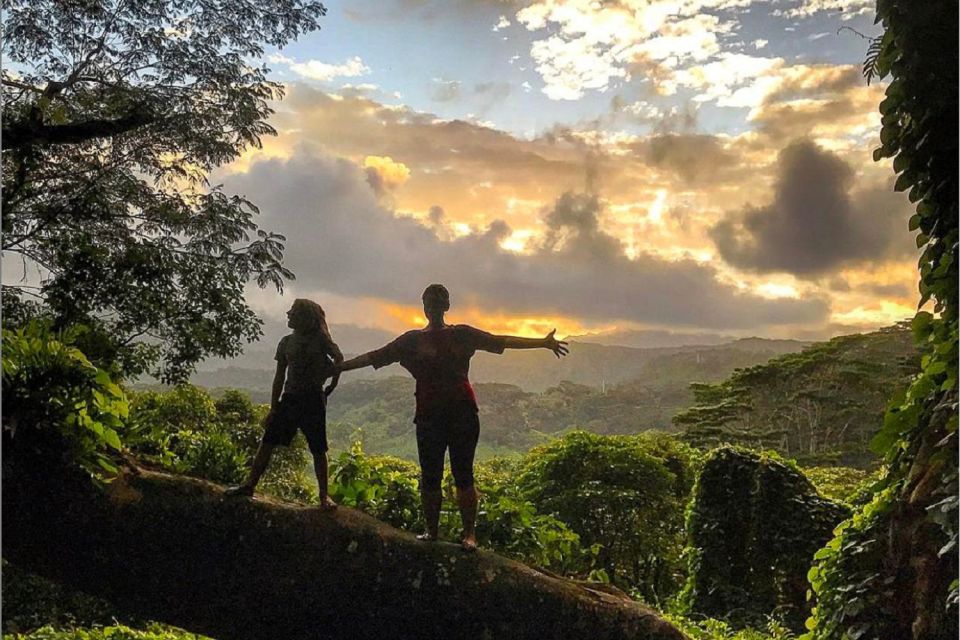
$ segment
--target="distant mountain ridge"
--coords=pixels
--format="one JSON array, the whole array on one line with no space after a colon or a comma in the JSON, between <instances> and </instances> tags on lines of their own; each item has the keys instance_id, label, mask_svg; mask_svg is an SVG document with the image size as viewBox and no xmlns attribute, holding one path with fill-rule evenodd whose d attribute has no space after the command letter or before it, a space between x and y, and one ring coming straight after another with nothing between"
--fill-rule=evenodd
<instances>
[{"instance_id":1,"label":"distant mountain ridge","mask_svg":"<svg viewBox=\"0 0 960 640\"><path fill-rule=\"evenodd\" d=\"M692 346L715 346L733 342L738 339L733 336L711 333L695 333L677 332L666 330L622 330L594 333L589 333L577 336L569 336L566 340L610 346L619 346L644 349Z\"/></svg>"}]
</instances>

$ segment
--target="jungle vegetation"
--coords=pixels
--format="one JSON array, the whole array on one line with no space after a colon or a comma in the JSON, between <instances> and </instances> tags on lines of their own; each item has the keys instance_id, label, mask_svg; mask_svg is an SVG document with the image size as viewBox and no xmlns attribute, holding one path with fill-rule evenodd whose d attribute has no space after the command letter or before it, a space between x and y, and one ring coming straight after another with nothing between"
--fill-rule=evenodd
<instances>
[{"instance_id":1,"label":"jungle vegetation","mask_svg":"<svg viewBox=\"0 0 960 640\"><path fill-rule=\"evenodd\" d=\"M481 545L559 575L606 584L652 604L693 638L712 639L954 638L957 634L957 124L956 3L879 0L876 11L885 33L871 44L864 75L888 79L877 160L892 157L897 189L908 193L917 210L908 222L920 250L920 308L910 327L921 358L879 362L867 356L862 337L847 337L768 364L761 381L749 368L695 390L697 404L679 419L685 437L637 432L622 423L600 434L572 428L603 411L606 392L563 385L541 407L522 390L498 389L543 413L532 424L549 424L549 411L584 412L521 456L488 459L477 471L484 502L478 530ZM204 184L203 174L269 133L267 101L280 90L244 61L316 27L325 9L315 1L275 0L251 4L156 2L120 3L9 2L4 29L4 54L23 71L2 77L9 97L3 116L3 248L42 266L44 278L4 292L3 375L5 464L32 446L47 446L49 464L79 465L93 486L106 486L129 457L180 474L229 483L242 475L260 434L262 409L236 390L216 398L185 385L166 392L131 392L125 381L147 370L170 382L183 380L203 356L233 354L259 331L258 321L242 300L242 286L249 280L278 286L291 275L281 265L281 238L255 227L256 206ZM3 563L4 636L18 638L186 638L190 633L124 615L116 605L60 588L20 567ZM351 443L332 462L334 498L398 526L415 529L421 520L415 467L399 457L374 455ZM281 500L310 501L314 495L302 440L273 465L263 488ZM876 474L823 464L858 457L867 440L882 464ZM880 332L894 352L906 344L903 331ZM782 453L712 445L729 440L751 448L778 447ZM810 470L783 456L812 456ZM444 513L444 533L451 536L455 514ZM760 550L769 564L748 562ZM882 419L876 412L890 393Z\"/></svg>"}]
</instances>

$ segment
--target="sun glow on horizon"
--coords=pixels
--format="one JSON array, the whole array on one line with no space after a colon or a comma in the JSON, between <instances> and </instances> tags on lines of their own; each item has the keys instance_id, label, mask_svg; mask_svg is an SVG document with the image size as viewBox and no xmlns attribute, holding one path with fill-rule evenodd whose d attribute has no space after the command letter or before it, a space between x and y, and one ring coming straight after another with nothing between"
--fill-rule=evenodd
<instances>
[{"instance_id":1,"label":"sun glow on horizon","mask_svg":"<svg viewBox=\"0 0 960 640\"><path fill-rule=\"evenodd\" d=\"M449 324L469 324L490 333L512 335L524 337L542 337L555 328L559 339L572 335L578 335L616 330L617 326L612 324L596 325L588 325L571 318L550 315L533 317L521 315L509 315L502 312L489 313L475 306L458 306L454 301L454 306L445 318ZM426 326L426 321L421 307L384 302L380 304L384 312L383 316L391 319L390 325L398 330L411 330Z\"/></svg>"},{"instance_id":2,"label":"sun glow on horizon","mask_svg":"<svg viewBox=\"0 0 960 640\"><path fill-rule=\"evenodd\" d=\"M874 324L878 326L887 326L915 315L916 311L914 307L884 300L875 306L859 306L847 312L833 314L831 319L835 322L841 324Z\"/></svg>"}]
</instances>

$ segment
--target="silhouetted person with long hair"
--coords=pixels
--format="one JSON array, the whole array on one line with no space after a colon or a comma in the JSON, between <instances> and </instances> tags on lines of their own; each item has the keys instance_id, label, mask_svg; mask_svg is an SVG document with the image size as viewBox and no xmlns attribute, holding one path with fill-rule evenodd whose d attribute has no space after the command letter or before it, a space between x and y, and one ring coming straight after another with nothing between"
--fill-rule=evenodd
<instances>
[{"instance_id":1,"label":"silhouetted person with long hair","mask_svg":"<svg viewBox=\"0 0 960 640\"><path fill-rule=\"evenodd\" d=\"M448 448L463 525L462 547L469 552L476 549L475 527L478 505L478 494L474 485L473 465L479 430L477 401L468 379L469 360L478 349L499 354L508 348L518 349L549 348L558 358L568 353L566 343L555 339L555 329L542 339L494 335L466 325L447 325L443 316L450 306L449 292L442 284L432 284L422 293L423 309L429 324L424 328L407 332L384 347L343 362L338 370L344 371L370 366L378 368L397 362L416 378L416 434L421 473L421 495L427 531L418 537L424 540L437 540L442 497L441 485L445 455Z\"/></svg>"},{"instance_id":2,"label":"silhouetted person with long hair","mask_svg":"<svg viewBox=\"0 0 960 640\"><path fill-rule=\"evenodd\" d=\"M249 477L244 483L226 490L227 495L252 496L256 486L266 469L276 445L289 446L299 427L304 434L314 461L319 490L319 502L322 509L332 509L337 506L328 495L328 472L326 424L326 398L337 385L340 376L335 366L343 361L343 355L331 336L322 307L311 300L296 299L287 314L289 327L294 331L280 340L275 357L277 364L271 395L270 411L265 419L265 431L253 461ZM333 379L325 390L323 386L328 377Z\"/></svg>"}]
</instances>

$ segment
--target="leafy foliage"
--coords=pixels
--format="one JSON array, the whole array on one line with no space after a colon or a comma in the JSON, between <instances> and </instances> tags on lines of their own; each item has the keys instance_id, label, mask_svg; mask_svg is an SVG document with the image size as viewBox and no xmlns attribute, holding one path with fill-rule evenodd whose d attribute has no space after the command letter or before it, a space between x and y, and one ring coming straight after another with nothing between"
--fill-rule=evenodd
<instances>
[{"instance_id":1,"label":"leafy foliage","mask_svg":"<svg viewBox=\"0 0 960 640\"><path fill-rule=\"evenodd\" d=\"M820 497L811 483L801 472L778 459L724 446L710 453L698 478L687 516L689 573L681 600L686 611L725 620L737 628L760 624L771 616L794 630L801 630L807 614L806 597L806 575L815 553L829 538L834 527L849 514L844 507Z\"/></svg>"},{"instance_id":2,"label":"leafy foliage","mask_svg":"<svg viewBox=\"0 0 960 640\"><path fill-rule=\"evenodd\" d=\"M503 554L568 575L588 576L592 570L596 549L582 549L578 535L557 519L539 513L534 505L520 496L513 482L512 465L498 461L490 467L479 465L476 474L477 486L482 496L477 522L477 537L480 544ZM395 526L410 530L420 530L424 525L419 492L419 468L411 462L390 456L367 456L358 442L331 461L331 496L342 504L360 509ZM440 535L447 539L458 539L460 527L460 517L456 508L447 506L455 503L452 478L448 473L445 479L445 504L441 514Z\"/></svg>"},{"instance_id":3,"label":"leafy foliage","mask_svg":"<svg viewBox=\"0 0 960 640\"><path fill-rule=\"evenodd\" d=\"M771 619L760 629L751 627L743 628L735 628L722 620L707 618L696 619L669 613L663 616L680 629L693 640L792 640L796 637L791 631L775 620Z\"/></svg>"},{"instance_id":4,"label":"leafy foliage","mask_svg":"<svg viewBox=\"0 0 960 640\"><path fill-rule=\"evenodd\" d=\"M879 478L880 470L868 471L849 467L829 466L817 466L813 467L803 467L802 472L811 481L821 495L831 500L848 505L861 505L867 502L872 498L871 487Z\"/></svg>"},{"instance_id":5,"label":"leafy foliage","mask_svg":"<svg viewBox=\"0 0 960 640\"><path fill-rule=\"evenodd\" d=\"M693 384L695 404L674 416L674 424L685 428L684 438L697 446L708 447L726 443L773 449L809 463L840 461L858 466L874 465L875 457L868 446L880 423L885 400L894 392L905 388L918 368L917 355L907 328L899 326L868 334L855 334L812 345L800 353L782 356L767 363L736 371L729 379L716 384Z\"/></svg>"},{"instance_id":6,"label":"leafy foliage","mask_svg":"<svg viewBox=\"0 0 960 640\"><path fill-rule=\"evenodd\" d=\"M16 633L3 636L4 640L174 640L204 640L204 636L180 630L164 625L156 623L150 623L143 629L136 629L121 624L102 627L62 629L57 629L51 626L46 626L35 630L27 634Z\"/></svg>"},{"instance_id":7,"label":"leafy foliage","mask_svg":"<svg viewBox=\"0 0 960 640\"><path fill-rule=\"evenodd\" d=\"M933 313L921 311L913 319L913 330L924 351L920 373L905 392L894 396L872 446L884 456L889 469L872 498L849 522L838 528L836 537L821 551L809 577L820 602L808 623L810 639L858 638L956 638L957 632L958 582L957 559L958 520L957 387L958 363L958 171L956 3L943 0L915 3L902 0L879 0L876 19L884 25L884 34L870 49L865 70L866 77L891 78L879 107L882 116L881 147L874 151L874 161L892 157L897 191L906 191L917 207L907 226L917 232L916 245L920 250L920 307L933 300Z\"/></svg>"},{"instance_id":8,"label":"leafy foliage","mask_svg":"<svg viewBox=\"0 0 960 640\"><path fill-rule=\"evenodd\" d=\"M423 517L421 509L417 477L419 468L411 462L388 456L366 456L360 443L355 443L349 450L342 453L331 461L330 478L330 496L342 505L358 508L397 527L412 529L423 527Z\"/></svg>"},{"instance_id":9,"label":"leafy foliage","mask_svg":"<svg viewBox=\"0 0 960 640\"><path fill-rule=\"evenodd\" d=\"M575 432L534 450L526 456L518 482L523 495L544 512L553 515L578 534L584 546L598 545L598 563L614 584L637 591L648 602L659 602L674 592L681 582L680 553L682 548L683 506L692 483L692 454L687 448L667 437L645 436L601 436L584 432Z\"/></svg>"},{"instance_id":10,"label":"leafy foliage","mask_svg":"<svg viewBox=\"0 0 960 640\"><path fill-rule=\"evenodd\" d=\"M134 395L131 402L130 433L126 443L135 454L175 472L200 477L222 483L238 483L246 478L251 460L263 433L262 420L266 412L265 407L255 407L246 395L236 391L229 391L215 402L206 391L191 385L181 385L166 392L145 392ZM316 496L315 483L307 473L309 456L303 436L299 433L290 446L277 448L260 486L260 490L286 499L311 502Z\"/></svg>"},{"instance_id":11,"label":"leafy foliage","mask_svg":"<svg viewBox=\"0 0 960 640\"><path fill-rule=\"evenodd\" d=\"M198 360L210 355L237 356L242 344L259 336L259 321L242 299L246 281L279 286L291 274L281 266L282 237L257 229L255 205L208 184L205 175L275 131L265 122L271 112L267 101L281 97L281 86L266 79L266 67L253 66L267 44L279 47L316 27L324 6L312 0L275 0L239 5L225 0L56 2L52 0L15 0L4 5L3 252L38 268L41 280L3 287L5 299L30 295L42 301L58 327L80 322L100 330L135 373L150 367L166 380L184 379Z\"/></svg>"},{"instance_id":12,"label":"leafy foliage","mask_svg":"<svg viewBox=\"0 0 960 640\"><path fill-rule=\"evenodd\" d=\"M44 578L22 570L4 560L2 565L3 577L2 603L3 613L3 639L16 640L99 640L108 638L134 640L201 640L205 637L119 613L112 604L99 598L65 588Z\"/></svg>"},{"instance_id":13,"label":"leafy foliage","mask_svg":"<svg viewBox=\"0 0 960 640\"><path fill-rule=\"evenodd\" d=\"M120 450L123 421L128 415L127 399L122 389L112 381L108 372L93 365L80 350L72 344L84 327L76 327L69 331L53 332L45 323L33 322L15 331L3 330L2 382L4 438L10 437L14 446L42 446L54 455L61 455L82 466L97 477L107 477L117 471L106 452Z\"/></svg>"}]
</instances>

